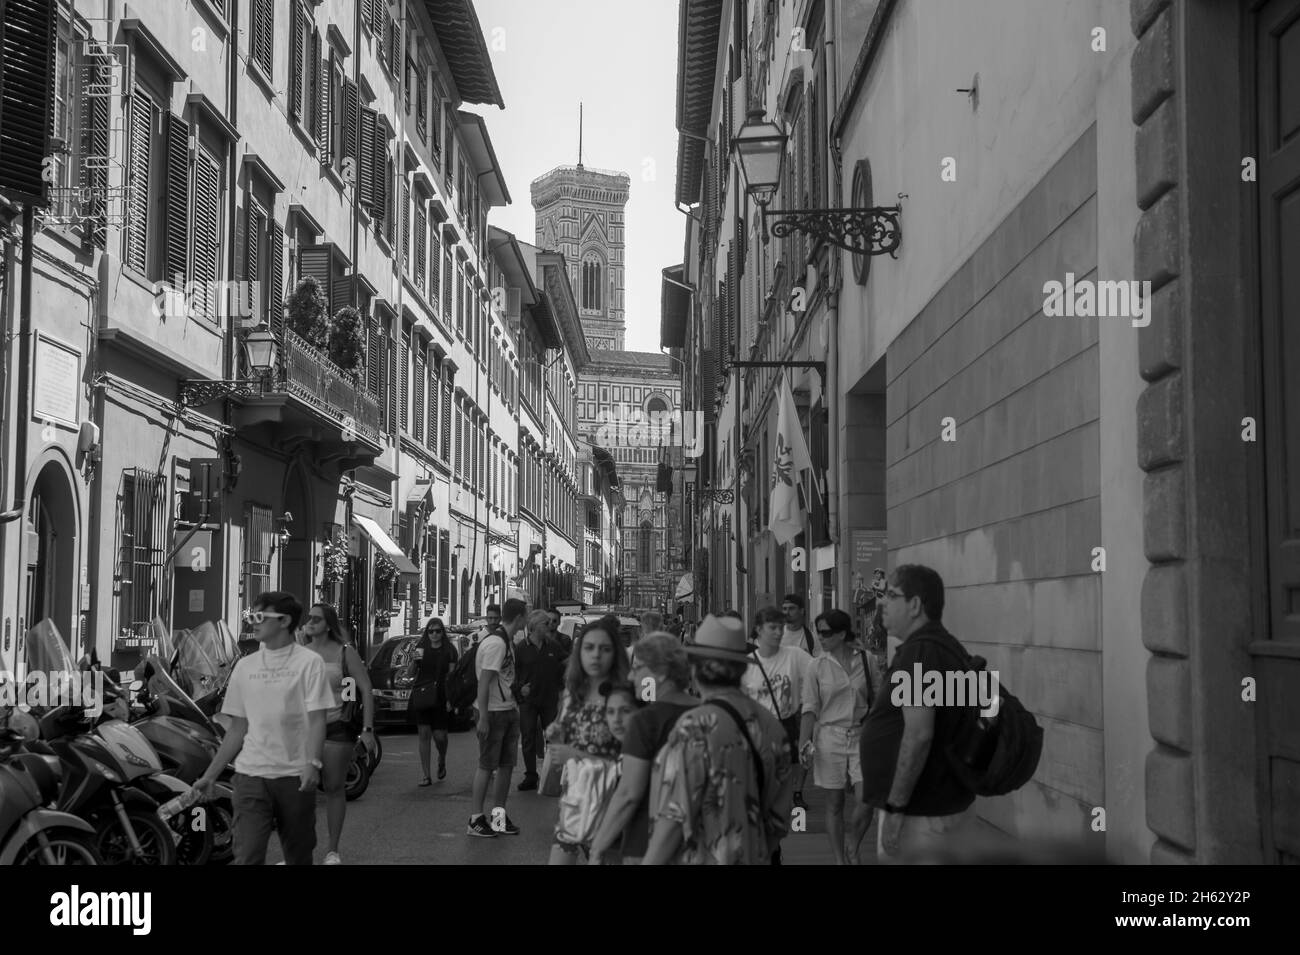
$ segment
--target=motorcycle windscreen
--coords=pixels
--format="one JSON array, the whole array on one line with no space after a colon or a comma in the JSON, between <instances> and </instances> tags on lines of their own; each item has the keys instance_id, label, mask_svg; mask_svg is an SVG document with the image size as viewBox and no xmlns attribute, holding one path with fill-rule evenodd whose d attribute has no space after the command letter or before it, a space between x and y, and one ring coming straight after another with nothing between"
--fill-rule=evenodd
<instances>
[{"instance_id":1,"label":"motorcycle windscreen","mask_svg":"<svg viewBox=\"0 0 1300 955\"><path fill-rule=\"evenodd\" d=\"M167 713L204 726L208 725L208 719L195 703L169 675L161 660L151 655L145 662L146 684L150 697L155 700L166 702Z\"/></svg>"},{"instance_id":2,"label":"motorcycle windscreen","mask_svg":"<svg viewBox=\"0 0 1300 955\"><path fill-rule=\"evenodd\" d=\"M224 665L221 636L216 626L211 622L205 622L193 630L181 633L177 647L177 666L179 682L195 702L199 701L214 693L219 692L228 677L229 671Z\"/></svg>"},{"instance_id":3,"label":"motorcycle windscreen","mask_svg":"<svg viewBox=\"0 0 1300 955\"><path fill-rule=\"evenodd\" d=\"M28 673L39 671L48 675L56 673L78 673L79 669L74 660L70 650L53 622L46 617L24 633L25 660Z\"/></svg>"}]
</instances>

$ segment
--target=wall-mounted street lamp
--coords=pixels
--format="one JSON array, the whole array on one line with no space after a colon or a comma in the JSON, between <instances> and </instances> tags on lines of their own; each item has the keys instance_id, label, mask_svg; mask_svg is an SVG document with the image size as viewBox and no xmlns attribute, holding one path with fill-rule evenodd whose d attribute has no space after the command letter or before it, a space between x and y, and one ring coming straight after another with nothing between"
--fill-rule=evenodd
<instances>
[{"instance_id":1,"label":"wall-mounted street lamp","mask_svg":"<svg viewBox=\"0 0 1300 955\"><path fill-rule=\"evenodd\" d=\"M761 108L750 112L747 121L731 142L746 179L748 194L752 196L762 211L764 242L769 240L768 219L772 218L771 233L779 238L800 232L825 241L858 255L895 254L901 243L901 204L893 207L857 207L798 210L768 210L779 185L788 136L778 124L765 119Z\"/></svg>"},{"instance_id":2,"label":"wall-mounted street lamp","mask_svg":"<svg viewBox=\"0 0 1300 955\"><path fill-rule=\"evenodd\" d=\"M253 374L252 378L231 380L185 379L180 382L180 394L176 404L180 408L200 407L221 398L236 395L252 395L271 373L274 367L277 338L263 322L246 335L243 344L248 366Z\"/></svg>"},{"instance_id":3,"label":"wall-mounted street lamp","mask_svg":"<svg viewBox=\"0 0 1300 955\"><path fill-rule=\"evenodd\" d=\"M279 529L272 539L270 551L274 553L276 549L286 547L290 542L292 538L292 534L290 527L293 521L293 516L291 512L286 510L281 517L276 520L279 525Z\"/></svg>"}]
</instances>

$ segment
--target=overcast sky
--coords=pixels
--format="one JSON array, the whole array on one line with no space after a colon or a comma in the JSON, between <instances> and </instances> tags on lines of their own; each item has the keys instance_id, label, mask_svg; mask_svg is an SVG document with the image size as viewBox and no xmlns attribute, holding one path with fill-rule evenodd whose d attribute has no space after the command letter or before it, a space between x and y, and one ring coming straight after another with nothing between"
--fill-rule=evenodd
<instances>
[{"instance_id":1,"label":"overcast sky","mask_svg":"<svg viewBox=\"0 0 1300 955\"><path fill-rule=\"evenodd\" d=\"M589 167L626 172L632 179L626 213L626 347L632 350L659 351L660 270L681 261L686 218L674 209L676 147L675 112L678 3L674 0L475 0L475 6L506 106L504 111L488 106L465 107L484 115L514 203L491 211L489 221L532 243L536 225L530 198L530 182L558 165L577 163L579 101L584 104L583 164Z\"/></svg>"}]
</instances>

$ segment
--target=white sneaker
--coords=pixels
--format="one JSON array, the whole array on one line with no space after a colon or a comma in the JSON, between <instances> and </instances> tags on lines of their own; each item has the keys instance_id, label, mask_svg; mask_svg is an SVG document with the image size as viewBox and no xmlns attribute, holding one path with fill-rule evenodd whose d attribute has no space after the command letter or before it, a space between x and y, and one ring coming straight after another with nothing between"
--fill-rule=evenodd
<instances>
[{"instance_id":1,"label":"white sneaker","mask_svg":"<svg viewBox=\"0 0 1300 955\"><path fill-rule=\"evenodd\" d=\"M340 854L332 851L325 856L324 865L342 865Z\"/></svg>"}]
</instances>

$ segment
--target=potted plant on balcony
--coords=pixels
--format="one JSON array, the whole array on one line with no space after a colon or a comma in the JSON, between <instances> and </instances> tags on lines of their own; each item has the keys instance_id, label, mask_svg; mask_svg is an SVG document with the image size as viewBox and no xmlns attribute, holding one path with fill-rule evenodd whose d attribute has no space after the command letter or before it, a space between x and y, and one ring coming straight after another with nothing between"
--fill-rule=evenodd
<instances>
[{"instance_id":1,"label":"potted plant on balcony","mask_svg":"<svg viewBox=\"0 0 1300 955\"><path fill-rule=\"evenodd\" d=\"M328 301L316 278L312 276L305 276L298 282L287 303L288 327L314 347L323 350L327 347L330 331L328 319Z\"/></svg>"},{"instance_id":2,"label":"potted plant on balcony","mask_svg":"<svg viewBox=\"0 0 1300 955\"><path fill-rule=\"evenodd\" d=\"M343 306L335 314L329 328L328 351L330 360L355 381L365 366L365 348L362 319L357 309L352 306Z\"/></svg>"}]
</instances>

